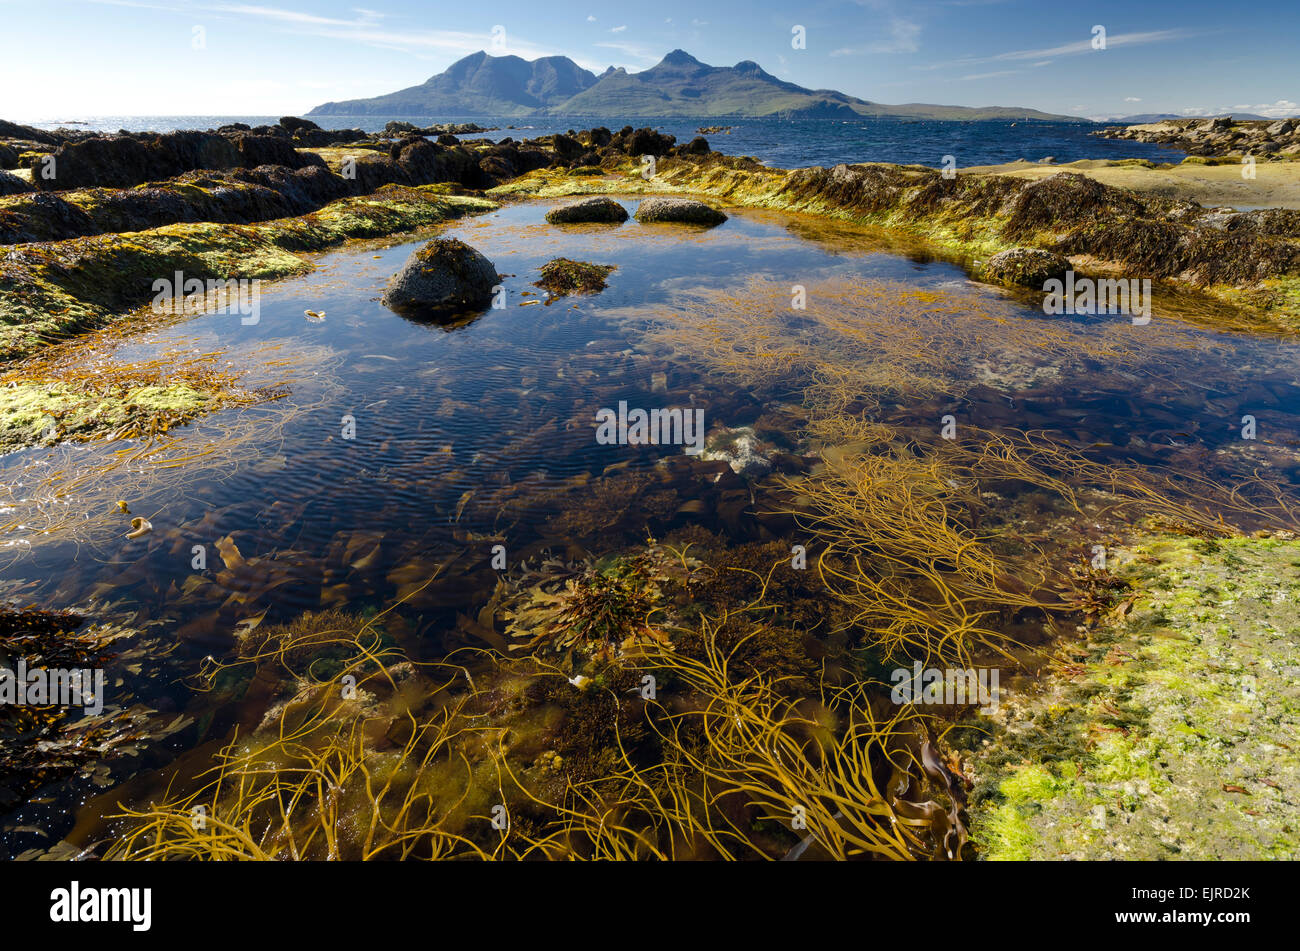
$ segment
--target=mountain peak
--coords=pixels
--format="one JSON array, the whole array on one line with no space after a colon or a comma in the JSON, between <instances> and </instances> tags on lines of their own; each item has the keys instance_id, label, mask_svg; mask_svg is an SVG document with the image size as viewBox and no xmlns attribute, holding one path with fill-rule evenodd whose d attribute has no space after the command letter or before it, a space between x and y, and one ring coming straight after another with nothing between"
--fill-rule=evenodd
<instances>
[{"instance_id":1,"label":"mountain peak","mask_svg":"<svg viewBox=\"0 0 1300 951\"><path fill-rule=\"evenodd\" d=\"M681 49L675 49L664 56L659 65L693 65L697 66L704 65L690 54Z\"/></svg>"},{"instance_id":2,"label":"mountain peak","mask_svg":"<svg viewBox=\"0 0 1300 951\"><path fill-rule=\"evenodd\" d=\"M757 62L750 60L744 60L737 63L733 68L737 73L759 77L768 77L769 75Z\"/></svg>"}]
</instances>

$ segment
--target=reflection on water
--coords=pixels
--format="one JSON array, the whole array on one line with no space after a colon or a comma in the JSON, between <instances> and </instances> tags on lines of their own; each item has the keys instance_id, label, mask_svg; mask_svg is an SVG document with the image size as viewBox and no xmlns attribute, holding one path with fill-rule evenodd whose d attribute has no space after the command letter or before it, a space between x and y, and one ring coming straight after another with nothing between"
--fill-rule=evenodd
<instances>
[{"instance_id":1,"label":"reflection on water","mask_svg":"<svg viewBox=\"0 0 1300 951\"><path fill-rule=\"evenodd\" d=\"M689 458L676 446L598 445L594 418L601 407L701 407L710 433L747 427L777 470L807 467L805 392L841 413L866 413L897 428L937 428L946 414L985 430L1044 430L1103 461L1165 466L1231 481L1258 470L1278 485L1300 486L1300 382L1295 345L1195 328L1162 315L1148 328L1131 327L1125 317L1050 317L993 289L970 284L960 270L846 228L764 212L737 212L722 226L708 231L636 224L553 227L541 223L545 205L521 204L446 229L484 253L504 276L507 305L454 328L406 321L378 303L384 287L418 242L353 248L320 257L318 271L265 293L258 325L213 315L150 334L122 350L123 358L180 342L265 360L264 344L279 344L292 393L279 403L222 412L179 432L173 455L209 454L173 468L125 464L69 489L59 504L82 519L80 530L42 533L34 515L0 541L13 559L0 577L4 593L53 607L108 601L179 645L171 659L179 675L205 655L228 651L238 625L283 622L304 611L340 606L366 614L404 598L400 613L405 650L425 658L492 637L475 621L499 577L490 562L494 545L504 545L511 565L545 551L573 558L610 551L693 521L737 540L764 538L753 489L724 455ZM3 459L14 507L21 513L32 466L87 471L122 448L101 445L28 451ZM541 264L558 256L616 266L603 293L552 301L534 284ZM127 542L115 498L151 519L152 535ZM899 303L880 293L862 313L863 287L911 289L922 296ZM1255 417L1258 440L1242 440L1243 416ZM790 307L795 284L813 301L804 310ZM184 700L171 681L157 692Z\"/></svg>"}]
</instances>

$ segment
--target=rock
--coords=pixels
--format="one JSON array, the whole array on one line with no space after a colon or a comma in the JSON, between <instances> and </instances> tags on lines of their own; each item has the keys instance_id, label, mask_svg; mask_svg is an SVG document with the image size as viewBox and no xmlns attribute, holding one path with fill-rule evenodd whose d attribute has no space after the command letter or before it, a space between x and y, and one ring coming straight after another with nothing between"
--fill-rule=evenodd
<instances>
[{"instance_id":1,"label":"rock","mask_svg":"<svg viewBox=\"0 0 1300 951\"><path fill-rule=\"evenodd\" d=\"M313 153L299 153L290 140L278 136L243 134L236 139L243 166L250 168L266 165L278 165L296 169L311 165L325 165L323 159Z\"/></svg>"},{"instance_id":2,"label":"rock","mask_svg":"<svg viewBox=\"0 0 1300 951\"><path fill-rule=\"evenodd\" d=\"M552 148L559 159L563 161L570 161L581 155L585 150L581 143L571 136L563 134L555 134L552 139Z\"/></svg>"},{"instance_id":3,"label":"rock","mask_svg":"<svg viewBox=\"0 0 1300 951\"><path fill-rule=\"evenodd\" d=\"M628 220L628 213L620 203L611 198L603 196L592 196L549 210L545 217L548 222L553 224L587 222L601 222L620 223Z\"/></svg>"},{"instance_id":4,"label":"rock","mask_svg":"<svg viewBox=\"0 0 1300 951\"><path fill-rule=\"evenodd\" d=\"M413 253L402 269L390 282L383 297L383 303L392 309L406 313L436 312L483 307L490 303L494 286L499 282L499 276L494 266L484 255L457 239L435 239Z\"/></svg>"},{"instance_id":5,"label":"rock","mask_svg":"<svg viewBox=\"0 0 1300 951\"><path fill-rule=\"evenodd\" d=\"M319 125L309 120L292 116L286 116L279 119L279 125L291 133L299 131L320 131Z\"/></svg>"},{"instance_id":6,"label":"rock","mask_svg":"<svg viewBox=\"0 0 1300 951\"><path fill-rule=\"evenodd\" d=\"M413 124L408 122L395 120L387 123L383 131L385 136L396 136L406 133L419 132L419 128Z\"/></svg>"},{"instance_id":7,"label":"rock","mask_svg":"<svg viewBox=\"0 0 1300 951\"><path fill-rule=\"evenodd\" d=\"M19 151L3 143L0 143L0 169L13 169L19 167Z\"/></svg>"},{"instance_id":8,"label":"rock","mask_svg":"<svg viewBox=\"0 0 1300 951\"><path fill-rule=\"evenodd\" d=\"M984 280L990 283L1028 287L1042 289L1047 281L1054 278L1062 280L1071 266L1069 260L1062 255L1043 250L1026 248L1015 248L996 254L986 262L982 274Z\"/></svg>"},{"instance_id":9,"label":"rock","mask_svg":"<svg viewBox=\"0 0 1300 951\"><path fill-rule=\"evenodd\" d=\"M668 222L697 224L711 226L719 224L727 220L727 215L698 200L675 197L656 197L643 199L634 217L641 222Z\"/></svg>"},{"instance_id":10,"label":"rock","mask_svg":"<svg viewBox=\"0 0 1300 951\"><path fill-rule=\"evenodd\" d=\"M1275 136L1288 134L1295 129L1295 123L1290 119L1284 119L1275 122L1266 127L1265 132L1269 135Z\"/></svg>"},{"instance_id":11,"label":"rock","mask_svg":"<svg viewBox=\"0 0 1300 951\"><path fill-rule=\"evenodd\" d=\"M696 155L706 155L710 153L711 149L707 139L702 136L697 136L685 145L680 147L679 154Z\"/></svg>"},{"instance_id":12,"label":"rock","mask_svg":"<svg viewBox=\"0 0 1300 951\"><path fill-rule=\"evenodd\" d=\"M635 156L646 155L662 156L667 155L675 144L675 137L647 128L630 131L626 128L618 134L622 141L622 149L629 155Z\"/></svg>"},{"instance_id":13,"label":"rock","mask_svg":"<svg viewBox=\"0 0 1300 951\"><path fill-rule=\"evenodd\" d=\"M65 143L54 152L54 178L41 176L42 159L35 160L33 183L42 192L87 187L130 187L144 182L165 179L196 169L224 169L241 165L240 154L228 139L215 133L191 132L175 132L162 135L154 135L94 137L75 143Z\"/></svg>"},{"instance_id":14,"label":"rock","mask_svg":"<svg viewBox=\"0 0 1300 951\"><path fill-rule=\"evenodd\" d=\"M35 190L32 185L20 178L6 171L0 171L0 197L31 192Z\"/></svg>"}]
</instances>

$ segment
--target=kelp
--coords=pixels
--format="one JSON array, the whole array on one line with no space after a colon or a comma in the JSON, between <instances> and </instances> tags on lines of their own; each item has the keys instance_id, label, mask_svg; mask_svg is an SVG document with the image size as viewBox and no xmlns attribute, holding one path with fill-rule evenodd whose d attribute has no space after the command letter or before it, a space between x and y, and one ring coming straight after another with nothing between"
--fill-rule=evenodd
<instances>
[{"instance_id":1,"label":"kelp","mask_svg":"<svg viewBox=\"0 0 1300 951\"><path fill-rule=\"evenodd\" d=\"M697 580L702 567L696 559L660 546L651 539L646 548L628 557L616 557L585 565L567 565L551 557L534 570L526 568L520 577L502 582L503 617L509 634L521 641L510 645L510 650L542 650L563 656L565 667L573 668L575 652L605 662L646 642L668 645L670 640L656 616L665 613L666 605L660 585L670 581L688 587Z\"/></svg>"},{"instance_id":2,"label":"kelp","mask_svg":"<svg viewBox=\"0 0 1300 951\"><path fill-rule=\"evenodd\" d=\"M52 702L0 704L0 806L7 809L48 783L90 767L139 735L132 717L112 712L77 718L71 708ZM86 671L101 668L113 657L112 644L134 633L114 624L88 623L86 618L71 611L51 611L0 604L0 665L15 673L20 662L28 669ZM94 694L92 681L82 685L87 694ZM104 697L94 699L103 705Z\"/></svg>"},{"instance_id":3,"label":"kelp","mask_svg":"<svg viewBox=\"0 0 1300 951\"><path fill-rule=\"evenodd\" d=\"M717 635L744 615L769 613L761 577L756 600L700 619L688 650L654 638L605 664L586 685L574 686L544 655L507 658L493 651L463 651L435 664L410 664L381 634L388 612L368 621L336 614L250 634L232 661L214 664L205 675L213 684L243 666L295 672L264 702L266 713L248 736L228 743L193 791L179 790L119 814L125 830L108 843L104 857L134 859L662 858L797 858L815 844L815 854L846 858L960 858L965 793L956 780L935 786L937 749L913 710L881 711L868 683L822 688L819 702L791 693L784 677L734 666L749 638L724 643ZM555 746L563 734L594 740L582 717L612 706L623 711L599 728L598 751ZM320 657L342 646L346 655L322 666ZM581 755L596 756L597 771L581 770ZM660 690L644 691L645 677L659 680Z\"/></svg>"}]
</instances>

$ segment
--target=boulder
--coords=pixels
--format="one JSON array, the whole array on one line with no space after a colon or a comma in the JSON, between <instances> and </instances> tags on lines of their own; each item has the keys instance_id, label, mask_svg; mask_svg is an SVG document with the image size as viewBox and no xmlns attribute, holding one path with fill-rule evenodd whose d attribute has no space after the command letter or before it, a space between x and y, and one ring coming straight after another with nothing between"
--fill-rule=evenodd
<instances>
[{"instance_id":1,"label":"boulder","mask_svg":"<svg viewBox=\"0 0 1300 951\"><path fill-rule=\"evenodd\" d=\"M1043 289L1045 282L1051 279L1063 279L1071 266L1069 260L1062 255L1045 250L1026 248L1014 248L995 255L986 262L982 272L983 279L990 283L1028 287Z\"/></svg>"},{"instance_id":2,"label":"boulder","mask_svg":"<svg viewBox=\"0 0 1300 951\"><path fill-rule=\"evenodd\" d=\"M433 314L488 306L491 301L494 286L499 283L499 276L494 266L484 255L457 239L435 239L413 253L401 270L390 282L383 297L383 304L399 312L416 315L423 313Z\"/></svg>"},{"instance_id":3,"label":"boulder","mask_svg":"<svg viewBox=\"0 0 1300 951\"><path fill-rule=\"evenodd\" d=\"M725 214L698 200L675 197L656 197L643 199L634 217L641 222L665 222L697 224L711 226L719 224L727 220Z\"/></svg>"},{"instance_id":4,"label":"boulder","mask_svg":"<svg viewBox=\"0 0 1300 951\"><path fill-rule=\"evenodd\" d=\"M592 196L549 210L545 217L548 222L553 224L587 222L599 222L620 223L628 220L628 213L620 203L611 198L603 196Z\"/></svg>"},{"instance_id":5,"label":"boulder","mask_svg":"<svg viewBox=\"0 0 1300 951\"><path fill-rule=\"evenodd\" d=\"M711 149L708 140L702 136L697 136L684 146L679 147L679 154L694 155L706 155L710 153Z\"/></svg>"}]
</instances>

